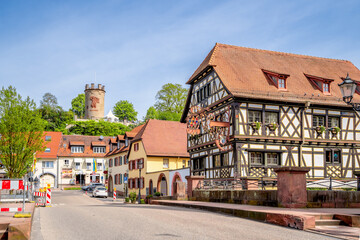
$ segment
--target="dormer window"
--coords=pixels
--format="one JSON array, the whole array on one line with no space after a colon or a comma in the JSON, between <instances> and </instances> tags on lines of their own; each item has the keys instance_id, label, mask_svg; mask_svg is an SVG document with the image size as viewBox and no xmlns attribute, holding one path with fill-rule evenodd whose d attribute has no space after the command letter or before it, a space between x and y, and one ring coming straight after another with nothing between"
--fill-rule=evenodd
<instances>
[{"instance_id":1,"label":"dormer window","mask_svg":"<svg viewBox=\"0 0 360 240\"><path fill-rule=\"evenodd\" d=\"M330 87L331 82L335 81L333 79L329 79L316 76L305 74L304 74L313 85L325 94L328 95L330 95L331 88Z\"/></svg>"},{"instance_id":2,"label":"dormer window","mask_svg":"<svg viewBox=\"0 0 360 240\"><path fill-rule=\"evenodd\" d=\"M269 82L280 90L286 90L287 88L286 79L291 75L286 74L278 73L262 69L262 70Z\"/></svg>"}]
</instances>

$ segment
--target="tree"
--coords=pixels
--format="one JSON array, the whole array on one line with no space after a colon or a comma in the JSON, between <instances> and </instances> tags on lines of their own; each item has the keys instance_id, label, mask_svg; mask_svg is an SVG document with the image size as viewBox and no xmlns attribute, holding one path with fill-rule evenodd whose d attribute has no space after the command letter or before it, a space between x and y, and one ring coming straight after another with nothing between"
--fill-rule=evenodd
<instances>
[{"instance_id":1,"label":"tree","mask_svg":"<svg viewBox=\"0 0 360 240\"><path fill-rule=\"evenodd\" d=\"M131 130L130 128L120 123L113 123L102 120L98 121L91 120L87 121L80 121L72 122L71 126L66 133L67 134L73 134L86 135L97 136L101 135L106 136L113 136L122 135L126 132Z\"/></svg>"},{"instance_id":2,"label":"tree","mask_svg":"<svg viewBox=\"0 0 360 240\"><path fill-rule=\"evenodd\" d=\"M85 115L85 94L78 94L78 96L73 99L72 98L71 104L72 106L71 111L75 114L80 118L83 118Z\"/></svg>"},{"instance_id":3,"label":"tree","mask_svg":"<svg viewBox=\"0 0 360 240\"><path fill-rule=\"evenodd\" d=\"M144 121L147 121L149 119L158 119L159 115L158 111L154 108L156 107L151 106L147 111L146 115L144 119Z\"/></svg>"},{"instance_id":4,"label":"tree","mask_svg":"<svg viewBox=\"0 0 360 240\"><path fill-rule=\"evenodd\" d=\"M52 94L50 93L46 93L43 95L43 99L40 102L40 108L46 108L55 109L59 107L58 104L57 98Z\"/></svg>"},{"instance_id":5,"label":"tree","mask_svg":"<svg viewBox=\"0 0 360 240\"><path fill-rule=\"evenodd\" d=\"M114 115L118 117L120 121L125 121L123 120L131 121L135 121L138 113L134 110L133 104L129 102L126 100L121 100L116 103L113 109Z\"/></svg>"},{"instance_id":6,"label":"tree","mask_svg":"<svg viewBox=\"0 0 360 240\"><path fill-rule=\"evenodd\" d=\"M44 122L36 108L35 102L28 97L24 101L22 98L16 91L16 89L11 86L6 89L3 87L0 93L0 153L1 151L0 159L5 168L8 178L21 178L26 174L33 164L34 154L38 151L44 151L44 142L42 138L44 126Z\"/></svg>"},{"instance_id":7,"label":"tree","mask_svg":"<svg viewBox=\"0 0 360 240\"><path fill-rule=\"evenodd\" d=\"M162 120L166 120L179 121L183 110L184 109L187 95L187 89L182 87L180 84L175 84L169 83L164 85L163 85L161 90L157 92L155 107L159 114L159 118L166 118Z\"/></svg>"}]
</instances>

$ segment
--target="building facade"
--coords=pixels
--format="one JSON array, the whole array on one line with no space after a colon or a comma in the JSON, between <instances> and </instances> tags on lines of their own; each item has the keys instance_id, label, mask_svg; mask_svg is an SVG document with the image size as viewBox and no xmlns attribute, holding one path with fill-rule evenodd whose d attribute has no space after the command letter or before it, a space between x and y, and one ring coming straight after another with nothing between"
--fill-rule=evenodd
<instances>
[{"instance_id":1,"label":"building facade","mask_svg":"<svg viewBox=\"0 0 360 240\"><path fill-rule=\"evenodd\" d=\"M99 120L104 118L104 110L105 90L105 86L98 84L97 88L93 82L90 86L86 83L85 90L85 119L94 120Z\"/></svg>"},{"instance_id":2,"label":"building facade","mask_svg":"<svg viewBox=\"0 0 360 240\"><path fill-rule=\"evenodd\" d=\"M42 152L36 153L34 171L34 179L37 179L39 182L39 187L47 187L49 183L51 188L58 188L58 176L59 178L58 171L58 152L62 136L62 132L49 132L45 131L43 137L45 144L45 150Z\"/></svg>"},{"instance_id":3,"label":"building facade","mask_svg":"<svg viewBox=\"0 0 360 240\"><path fill-rule=\"evenodd\" d=\"M186 106L181 121L187 123L188 149L191 159L191 175L201 175L208 179L221 179L247 177L277 177L273 169L282 166L310 167L307 178L355 178L353 171L360 170L360 120L351 107L344 103L338 86L348 72L353 79L360 79L360 71L349 61L322 58L239 47L221 44L216 44L209 54L187 82L190 86ZM354 97L354 102L360 102L360 82L357 93Z\"/></svg>"},{"instance_id":4,"label":"building facade","mask_svg":"<svg viewBox=\"0 0 360 240\"><path fill-rule=\"evenodd\" d=\"M93 182L105 183L107 164L105 156L108 151L109 153L109 143L110 137L96 136L70 135L63 135L60 145L58 156L58 166L59 186L63 186L77 184L84 185Z\"/></svg>"},{"instance_id":5,"label":"building facade","mask_svg":"<svg viewBox=\"0 0 360 240\"><path fill-rule=\"evenodd\" d=\"M189 156L186 150L186 125L178 122L149 119L146 123L135 137L131 141L129 148L128 158L129 160L129 175L128 184L129 192L136 192L137 195L140 188L141 196L144 197L149 194L154 194L155 192L159 192L163 195L171 195L169 188L169 184L171 181L169 172L172 170L186 168L188 165Z\"/></svg>"}]
</instances>

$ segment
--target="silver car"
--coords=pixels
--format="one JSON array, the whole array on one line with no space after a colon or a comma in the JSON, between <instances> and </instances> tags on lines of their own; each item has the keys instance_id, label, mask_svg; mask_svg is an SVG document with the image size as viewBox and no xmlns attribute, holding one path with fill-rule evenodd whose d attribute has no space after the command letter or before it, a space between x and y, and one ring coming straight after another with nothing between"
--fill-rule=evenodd
<instances>
[{"instance_id":1,"label":"silver car","mask_svg":"<svg viewBox=\"0 0 360 240\"><path fill-rule=\"evenodd\" d=\"M106 188L102 186L99 186L95 187L95 188L92 193L92 197L103 197L107 198L107 194L108 196Z\"/></svg>"}]
</instances>

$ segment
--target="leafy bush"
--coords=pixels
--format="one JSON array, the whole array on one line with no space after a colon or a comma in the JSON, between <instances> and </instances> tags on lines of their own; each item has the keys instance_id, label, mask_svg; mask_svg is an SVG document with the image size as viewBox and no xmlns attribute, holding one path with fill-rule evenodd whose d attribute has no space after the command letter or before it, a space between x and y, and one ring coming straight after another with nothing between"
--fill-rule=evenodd
<instances>
[{"instance_id":1,"label":"leafy bush","mask_svg":"<svg viewBox=\"0 0 360 240\"><path fill-rule=\"evenodd\" d=\"M135 203L137 194L135 192L131 192L129 195L129 197L132 203Z\"/></svg>"},{"instance_id":2,"label":"leafy bush","mask_svg":"<svg viewBox=\"0 0 360 240\"><path fill-rule=\"evenodd\" d=\"M140 202L140 204L145 204L145 200L143 199L141 199Z\"/></svg>"},{"instance_id":3,"label":"leafy bush","mask_svg":"<svg viewBox=\"0 0 360 240\"><path fill-rule=\"evenodd\" d=\"M125 202L128 203L129 201L129 197L125 197Z\"/></svg>"},{"instance_id":4,"label":"leafy bush","mask_svg":"<svg viewBox=\"0 0 360 240\"><path fill-rule=\"evenodd\" d=\"M155 192L154 195L157 196L161 196L161 193L159 192Z\"/></svg>"},{"instance_id":5,"label":"leafy bush","mask_svg":"<svg viewBox=\"0 0 360 240\"><path fill-rule=\"evenodd\" d=\"M97 121L91 120L87 120L89 121L81 121L71 122L71 126L67 131L62 133L67 134L73 134L86 135L97 136L101 135L106 136L113 136L122 135L126 132L131 130L130 128L120 123L113 123L102 120Z\"/></svg>"},{"instance_id":6,"label":"leafy bush","mask_svg":"<svg viewBox=\"0 0 360 240\"><path fill-rule=\"evenodd\" d=\"M153 197L154 196L150 194L146 196L146 199L149 199Z\"/></svg>"}]
</instances>

